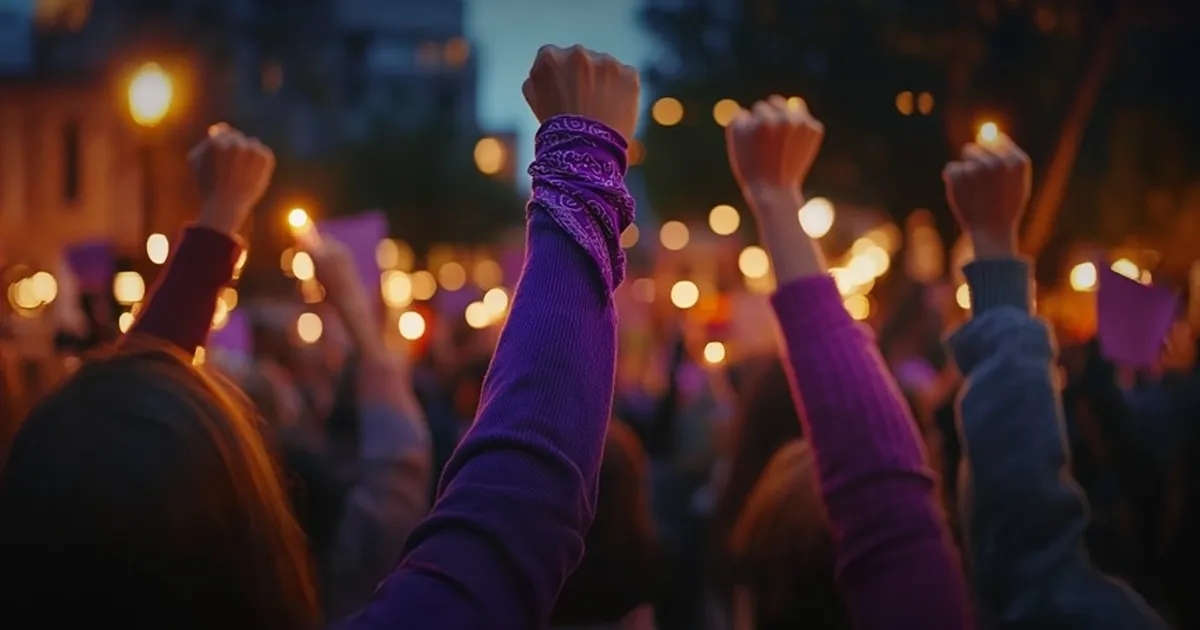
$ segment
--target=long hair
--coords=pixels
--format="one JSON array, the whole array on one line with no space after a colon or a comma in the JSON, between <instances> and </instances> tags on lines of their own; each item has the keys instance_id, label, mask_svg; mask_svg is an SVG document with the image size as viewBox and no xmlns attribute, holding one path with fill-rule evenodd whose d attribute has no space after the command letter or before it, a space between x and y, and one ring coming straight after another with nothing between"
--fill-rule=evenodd
<instances>
[{"instance_id":1,"label":"long hair","mask_svg":"<svg viewBox=\"0 0 1200 630\"><path fill-rule=\"evenodd\" d=\"M584 557L580 566L568 579L561 592L551 617L551 624L558 626L574 626L617 623L639 607L652 601L659 576L658 551L647 489L647 456L637 436L629 427L618 421L610 423L601 467L596 517L586 536Z\"/></svg>"},{"instance_id":2,"label":"long hair","mask_svg":"<svg viewBox=\"0 0 1200 630\"><path fill-rule=\"evenodd\" d=\"M317 606L303 534L290 512L277 468L252 413L229 384L192 366L191 358L154 340L128 338L111 356L90 361L33 409L17 434L6 468L0 476L0 571L0 615L39 620L50 627L75 627L105 621L128 627L304 629L317 624Z\"/></svg>"},{"instance_id":3,"label":"long hair","mask_svg":"<svg viewBox=\"0 0 1200 630\"><path fill-rule=\"evenodd\" d=\"M735 581L752 595L757 628L811 627L836 630L850 627L846 610L834 581L835 559L832 537L818 487L814 453L806 441L794 440L777 451L750 494L729 540L729 549L735 565Z\"/></svg>"},{"instance_id":4,"label":"long hair","mask_svg":"<svg viewBox=\"0 0 1200 630\"><path fill-rule=\"evenodd\" d=\"M758 479L775 453L788 442L801 437L802 430L784 367L778 357L772 357L751 369L745 389L739 397L739 405L731 438L733 443L728 476L715 507L712 530L720 563L725 565L728 537ZM728 566L721 566L717 572L722 575L728 574Z\"/></svg>"}]
</instances>

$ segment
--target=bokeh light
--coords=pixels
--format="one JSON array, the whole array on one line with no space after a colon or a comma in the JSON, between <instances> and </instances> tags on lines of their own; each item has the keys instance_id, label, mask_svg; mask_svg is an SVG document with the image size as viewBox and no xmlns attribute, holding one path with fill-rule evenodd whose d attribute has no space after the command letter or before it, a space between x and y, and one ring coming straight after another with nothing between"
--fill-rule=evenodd
<instances>
[{"instance_id":1,"label":"bokeh light","mask_svg":"<svg viewBox=\"0 0 1200 630\"><path fill-rule=\"evenodd\" d=\"M700 295L699 289L696 284L690 281L684 280L675 283L671 288L670 295L673 305L680 309L689 309L696 305L699 299Z\"/></svg>"},{"instance_id":2,"label":"bokeh light","mask_svg":"<svg viewBox=\"0 0 1200 630\"><path fill-rule=\"evenodd\" d=\"M431 299L435 294L437 290L437 283L435 278L431 272L424 270L414 272L411 277L414 299L423 301Z\"/></svg>"},{"instance_id":3,"label":"bokeh light","mask_svg":"<svg viewBox=\"0 0 1200 630\"><path fill-rule=\"evenodd\" d=\"M408 274L402 271L390 270L381 275L381 294L386 305L393 308L402 308L407 306L412 302L414 290L412 279Z\"/></svg>"},{"instance_id":4,"label":"bokeh light","mask_svg":"<svg viewBox=\"0 0 1200 630\"><path fill-rule=\"evenodd\" d=\"M316 313L307 312L300 315L297 320L296 327L298 336L303 343L312 344L320 340L323 334L323 321Z\"/></svg>"},{"instance_id":5,"label":"bokeh light","mask_svg":"<svg viewBox=\"0 0 1200 630\"><path fill-rule=\"evenodd\" d=\"M739 269L743 275L749 278L760 278L764 277L769 273L770 267L769 257L765 250L761 247L752 245L743 249L739 255L738 260Z\"/></svg>"},{"instance_id":6,"label":"bokeh light","mask_svg":"<svg viewBox=\"0 0 1200 630\"><path fill-rule=\"evenodd\" d=\"M307 252L301 251L295 253L291 260L291 272L294 277L302 281L306 281L314 279L315 275L315 265L313 260Z\"/></svg>"},{"instance_id":7,"label":"bokeh light","mask_svg":"<svg viewBox=\"0 0 1200 630\"><path fill-rule=\"evenodd\" d=\"M166 235L159 233L154 233L147 238L146 245L146 250L149 260L156 265L160 265L165 263L169 255L169 241Z\"/></svg>"},{"instance_id":8,"label":"bokeh light","mask_svg":"<svg viewBox=\"0 0 1200 630\"><path fill-rule=\"evenodd\" d=\"M466 283L466 272L462 265L456 262L449 262L442 265L438 272L438 280L440 285L448 291L456 291L464 287Z\"/></svg>"},{"instance_id":9,"label":"bokeh light","mask_svg":"<svg viewBox=\"0 0 1200 630\"><path fill-rule=\"evenodd\" d=\"M660 125L667 127L677 125L682 119L684 115L684 109L682 104L679 100L672 97L664 97L657 100L652 107L651 114L654 121Z\"/></svg>"},{"instance_id":10,"label":"bokeh light","mask_svg":"<svg viewBox=\"0 0 1200 630\"><path fill-rule=\"evenodd\" d=\"M1122 258L1112 263L1111 270L1116 273L1129 279L1136 281L1140 281L1141 274L1141 270L1136 263L1126 258Z\"/></svg>"},{"instance_id":11,"label":"bokeh light","mask_svg":"<svg viewBox=\"0 0 1200 630\"><path fill-rule=\"evenodd\" d=\"M415 311L407 311L400 316L398 320L398 330L402 337L408 340L413 341L420 339L426 333L426 323L424 317L419 313Z\"/></svg>"},{"instance_id":12,"label":"bokeh light","mask_svg":"<svg viewBox=\"0 0 1200 630\"><path fill-rule=\"evenodd\" d=\"M707 342L703 350L703 355L706 362L712 365L721 364L725 360L727 352L723 343L717 341Z\"/></svg>"},{"instance_id":13,"label":"bokeh light","mask_svg":"<svg viewBox=\"0 0 1200 630\"><path fill-rule=\"evenodd\" d=\"M118 302L125 305L133 304L142 300L145 295L145 282L141 275L136 272L130 271L125 271L115 274L113 285L113 295Z\"/></svg>"},{"instance_id":14,"label":"bokeh light","mask_svg":"<svg viewBox=\"0 0 1200 630\"><path fill-rule=\"evenodd\" d=\"M636 224L630 224L622 233L620 239L620 244L623 249L630 249L636 245L640 237L640 231Z\"/></svg>"},{"instance_id":15,"label":"bokeh light","mask_svg":"<svg viewBox=\"0 0 1200 630\"><path fill-rule=\"evenodd\" d=\"M715 206L710 212L708 219L710 228L715 234L724 236L733 234L737 231L740 225L740 214L734 207L724 204Z\"/></svg>"},{"instance_id":16,"label":"bokeh light","mask_svg":"<svg viewBox=\"0 0 1200 630\"><path fill-rule=\"evenodd\" d=\"M713 110L713 116L715 121L720 127L727 127L741 110L741 106L735 100L729 99L722 99L715 104Z\"/></svg>"},{"instance_id":17,"label":"bokeh light","mask_svg":"<svg viewBox=\"0 0 1200 630\"><path fill-rule=\"evenodd\" d=\"M506 150L503 143L495 138L488 137L478 141L474 149L474 158L476 165L480 172L486 175L495 175L502 170L506 162Z\"/></svg>"},{"instance_id":18,"label":"bokeh light","mask_svg":"<svg viewBox=\"0 0 1200 630\"><path fill-rule=\"evenodd\" d=\"M845 297L844 306L853 319L857 321L862 321L868 319L871 313L871 305L870 300L866 295L858 294Z\"/></svg>"},{"instance_id":19,"label":"bokeh light","mask_svg":"<svg viewBox=\"0 0 1200 630\"><path fill-rule=\"evenodd\" d=\"M686 225L678 221L668 221L661 226L660 233L660 241L664 248L673 251L678 251L684 249L687 245L690 239L690 233Z\"/></svg>"},{"instance_id":20,"label":"bokeh light","mask_svg":"<svg viewBox=\"0 0 1200 630\"><path fill-rule=\"evenodd\" d=\"M464 316L469 326L474 329L481 329L486 327L491 323L492 318L487 307L481 301L476 301L469 304L465 309Z\"/></svg>"},{"instance_id":21,"label":"bokeh light","mask_svg":"<svg viewBox=\"0 0 1200 630\"><path fill-rule=\"evenodd\" d=\"M1069 282L1073 290L1080 292L1090 292L1096 289L1098 282L1098 274L1095 264L1091 262L1085 262L1075 265L1071 270L1069 276Z\"/></svg>"},{"instance_id":22,"label":"bokeh light","mask_svg":"<svg viewBox=\"0 0 1200 630\"><path fill-rule=\"evenodd\" d=\"M812 238L822 238L831 230L835 220L835 210L833 204L825 198L818 197L810 200L798 211L798 217L802 228L807 235Z\"/></svg>"},{"instance_id":23,"label":"bokeh light","mask_svg":"<svg viewBox=\"0 0 1200 630\"><path fill-rule=\"evenodd\" d=\"M969 286L964 283L957 288L955 295L956 304L963 310L969 310L971 306L971 294Z\"/></svg>"}]
</instances>

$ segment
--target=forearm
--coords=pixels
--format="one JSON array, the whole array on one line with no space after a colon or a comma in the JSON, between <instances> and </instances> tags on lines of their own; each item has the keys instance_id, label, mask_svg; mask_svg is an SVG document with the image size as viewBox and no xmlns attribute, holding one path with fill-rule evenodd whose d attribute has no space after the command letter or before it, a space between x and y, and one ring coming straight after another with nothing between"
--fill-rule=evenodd
<instances>
[{"instance_id":1,"label":"forearm","mask_svg":"<svg viewBox=\"0 0 1200 630\"><path fill-rule=\"evenodd\" d=\"M159 338L176 346L190 354L205 343L211 325L219 292L232 280L235 266L242 249L239 243L225 233L197 225L185 229L179 243L130 332Z\"/></svg>"},{"instance_id":2,"label":"forearm","mask_svg":"<svg viewBox=\"0 0 1200 630\"><path fill-rule=\"evenodd\" d=\"M420 418L402 417L391 408L375 406L362 409L363 438L360 455L360 472L347 497L332 557L333 583L329 584L331 618L339 619L355 611L369 600L376 587L392 570L399 561L406 539L428 512L428 492L432 458L428 434Z\"/></svg>"},{"instance_id":3,"label":"forearm","mask_svg":"<svg viewBox=\"0 0 1200 630\"><path fill-rule=\"evenodd\" d=\"M972 484L962 504L978 593L985 617L1009 627L1128 628L1156 627L1160 622L1134 593L1092 570L1084 551L1083 534L1087 526L1086 501L1069 476L1061 405L1053 380L1054 346L1045 325L1033 318L1028 265L1015 259L990 259L971 264L965 270L972 292L974 319L949 340L956 359L968 380L960 406L963 447Z\"/></svg>"},{"instance_id":4,"label":"forearm","mask_svg":"<svg viewBox=\"0 0 1200 630\"><path fill-rule=\"evenodd\" d=\"M773 301L783 335L790 378L806 435L816 452L821 488L835 537L839 583L862 628L890 628L898 617L924 628L964 628L972 624L958 560L933 495L934 485L914 422L867 329L850 319L834 283L828 276L810 276L782 285Z\"/></svg>"},{"instance_id":5,"label":"forearm","mask_svg":"<svg viewBox=\"0 0 1200 630\"><path fill-rule=\"evenodd\" d=\"M757 215L760 238L771 259L778 287L801 278L820 276L827 273L826 265L819 247L803 230L798 219L798 213L804 202L799 192L775 187L755 187L743 191L746 199Z\"/></svg>"},{"instance_id":6,"label":"forearm","mask_svg":"<svg viewBox=\"0 0 1200 630\"><path fill-rule=\"evenodd\" d=\"M359 620L406 619L428 627L522 629L541 627L549 617L557 593L582 556L584 535L593 517L599 466L609 416L615 372L616 318L611 293L624 271L616 237L632 217L632 201L624 187L624 145L613 133L581 119L550 120L538 134L538 158L530 170L534 177L525 268L484 385L478 417L447 466L435 510L411 537L404 561Z\"/></svg>"}]
</instances>

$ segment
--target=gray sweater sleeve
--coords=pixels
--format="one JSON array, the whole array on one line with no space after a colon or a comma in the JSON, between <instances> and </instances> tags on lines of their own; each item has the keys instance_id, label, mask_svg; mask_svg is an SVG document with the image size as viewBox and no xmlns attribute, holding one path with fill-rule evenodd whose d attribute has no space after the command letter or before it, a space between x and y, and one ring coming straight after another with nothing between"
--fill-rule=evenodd
<instances>
[{"instance_id":1,"label":"gray sweater sleeve","mask_svg":"<svg viewBox=\"0 0 1200 630\"><path fill-rule=\"evenodd\" d=\"M337 621L359 609L369 601L379 583L395 569L409 534L427 514L432 459L430 439L423 418L411 418L388 405L376 404L360 409L362 440L359 457L359 474L346 496L330 562L328 619Z\"/></svg>"},{"instance_id":2,"label":"gray sweater sleeve","mask_svg":"<svg viewBox=\"0 0 1200 630\"><path fill-rule=\"evenodd\" d=\"M1142 599L1127 586L1100 573L1088 562L1083 537L1088 521L1086 501L1070 475L1062 408L1052 374L1056 350L1047 326L1032 315L1028 264L1018 260L992 260L973 263L964 269L972 292L973 319L950 338L949 344L967 383L959 404L960 431L970 484L961 502L968 546L972 559L977 597L984 627L1039 629L1133 630L1166 627Z\"/></svg>"}]
</instances>

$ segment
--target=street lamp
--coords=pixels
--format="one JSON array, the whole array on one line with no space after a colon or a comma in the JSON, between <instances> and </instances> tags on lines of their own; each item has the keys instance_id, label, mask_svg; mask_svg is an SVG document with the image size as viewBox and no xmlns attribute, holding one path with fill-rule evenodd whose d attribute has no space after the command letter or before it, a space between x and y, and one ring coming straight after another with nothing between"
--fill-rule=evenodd
<instances>
[{"instance_id":1,"label":"street lamp","mask_svg":"<svg viewBox=\"0 0 1200 630\"><path fill-rule=\"evenodd\" d=\"M133 75L128 86L127 95L130 116L135 123L146 130L156 129L169 113L174 93L173 83L170 77L158 63L149 62L142 65ZM153 161L152 148L148 142L143 142L139 148L143 180L143 231L147 237L153 232L154 200Z\"/></svg>"},{"instance_id":2,"label":"street lamp","mask_svg":"<svg viewBox=\"0 0 1200 630\"><path fill-rule=\"evenodd\" d=\"M128 100L131 115L135 123L143 127L150 128L157 127L166 116L170 108L173 96L173 84L170 77L160 65L152 61L142 65L133 76L128 88Z\"/></svg>"}]
</instances>

